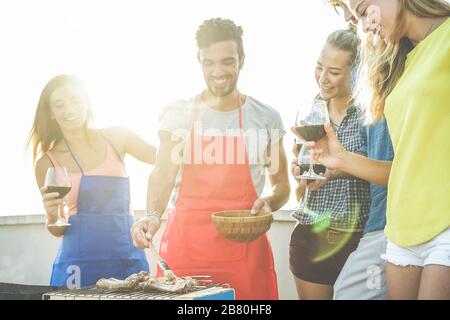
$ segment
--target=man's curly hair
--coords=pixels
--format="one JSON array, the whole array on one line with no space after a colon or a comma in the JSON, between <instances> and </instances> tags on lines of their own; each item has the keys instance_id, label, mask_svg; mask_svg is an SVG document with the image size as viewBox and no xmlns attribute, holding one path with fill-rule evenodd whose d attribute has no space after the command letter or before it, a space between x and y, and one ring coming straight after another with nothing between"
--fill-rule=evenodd
<instances>
[{"instance_id":1,"label":"man's curly hair","mask_svg":"<svg viewBox=\"0 0 450 320\"><path fill-rule=\"evenodd\" d=\"M199 27L196 33L196 37L197 45L199 49L207 48L211 45L223 41L227 41L231 40L236 41L237 45L238 53L240 58L244 55L243 42L242 38L243 34L243 30L241 26L237 26L232 20L219 18L212 18L214 19L205 20Z\"/></svg>"}]
</instances>

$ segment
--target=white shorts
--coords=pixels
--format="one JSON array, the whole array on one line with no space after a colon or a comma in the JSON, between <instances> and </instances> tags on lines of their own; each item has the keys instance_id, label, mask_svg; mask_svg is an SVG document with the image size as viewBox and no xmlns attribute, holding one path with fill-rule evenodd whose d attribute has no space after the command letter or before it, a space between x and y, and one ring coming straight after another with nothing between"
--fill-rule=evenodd
<instances>
[{"instance_id":1,"label":"white shorts","mask_svg":"<svg viewBox=\"0 0 450 320\"><path fill-rule=\"evenodd\" d=\"M382 230L365 234L361 239L357 248L348 258L334 286L334 300L387 300L385 262L381 257L386 251L386 247L387 239Z\"/></svg>"},{"instance_id":2,"label":"white shorts","mask_svg":"<svg viewBox=\"0 0 450 320\"><path fill-rule=\"evenodd\" d=\"M389 263L399 266L414 266L423 267L427 265L440 265L450 267L450 227L428 242L417 246L405 247L399 246L389 240L388 240L386 252L384 259Z\"/></svg>"}]
</instances>

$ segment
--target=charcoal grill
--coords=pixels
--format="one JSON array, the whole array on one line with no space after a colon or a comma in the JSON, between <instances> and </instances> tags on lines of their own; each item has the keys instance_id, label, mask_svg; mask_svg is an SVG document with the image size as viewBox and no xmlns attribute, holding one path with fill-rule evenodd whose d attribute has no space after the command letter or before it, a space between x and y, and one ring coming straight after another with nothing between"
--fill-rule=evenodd
<instances>
[{"instance_id":1,"label":"charcoal grill","mask_svg":"<svg viewBox=\"0 0 450 320\"><path fill-rule=\"evenodd\" d=\"M61 290L54 292L45 293L42 298L45 300L234 300L235 294L233 289L223 285L219 285L209 284L208 288L194 291L182 294L178 293L150 292L146 292L140 291L121 293L104 290L93 287L83 289Z\"/></svg>"}]
</instances>

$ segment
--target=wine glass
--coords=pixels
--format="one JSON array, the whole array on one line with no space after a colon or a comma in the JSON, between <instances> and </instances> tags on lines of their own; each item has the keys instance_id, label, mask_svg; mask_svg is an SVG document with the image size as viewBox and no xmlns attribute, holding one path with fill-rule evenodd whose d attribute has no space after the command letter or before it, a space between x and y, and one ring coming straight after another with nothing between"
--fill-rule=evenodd
<instances>
[{"instance_id":1,"label":"wine glass","mask_svg":"<svg viewBox=\"0 0 450 320\"><path fill-rule=\"evenodd\" d=\"M326 167L318 162L314 160L309 149L307 148L302 148L297 159L297 164L300 168L300 174L301 175L296 178L303 179L304 179L308 180L308 184L314 180L318 180L318 179L312 178L309 176L309 172L311 165L313 168L314 172L319 174L320 178L325 178L321 176L320 177L321 172L323 175L326 171Z\"/></svg>"},{"instance_id":2,"label":"wine glass","mask_svg":"<svg viewBox=\"0 0 450 320\"><path fill-rule=\"evenodd\" d=\"M295 128L298 134L306 140L304 141L316 141L326 136L326 133L324 125L329 122L329 116L326 102L320 99L316 99L310 104L310 108L302 108L298 110L296 119ZM309 161L309 170L301 176L302 179L315 180L321 180L326 179L319 175L314 171L313 162Z\"/></svg>"},{"instance_id":3,"label":"wine glass","mask_svg":"<svg viewBox=\"0 0 450 320\"><path fill-rule=\"evenodd\" d=\"M298 162L298 157L303 146L304 142L303 140L297 137L295 137L294 140L293 153L295 157L295 161ZM297 112L294 126L296 126L300 119L300 113L298 110Z\"/></svg>"},{"instance_id":4,"label":"wine glass","mask_svg":"<svg viewBox=\"0 0 450 320\"><path fill-rule=\"evenodd\" d=\"M293 154L294 152L295 157L299 157L298 156L303 146L304 142L301 140L297 138L295 138L294 141Z\"/></svg>"},{"instance_id":5,"label":"wine glass","mask_svg":"<svg viewBox=\"0 0 450 320\"><path fill-rule=\"evenodd\" d=\"M52 167L48 169L46 174L45 185L47 189L46 193L58 192L59 194L58 199L62 199L68 194L71 189L71 183L67 168L63 167ZM61 210L61 205L58 205L57 214L58 212L58 218L56 222L47 226L54 226L58 227L65 226L70 226L70 224L61 218L60 212Z\"/></svg>"},{"instance_id":6,"label":"wine glass","mask_svg":"<svg viewBox=\"0 0 450 320\"><path fill-rule=\"evenodd\" d=\"M309 185L312 181L317 179L311 179L307 177L305 178L305 172L309 171L312 164L315 171L321 173L325 173L326 167L319 163L314 160L311 155L310 151L306 148L302 148L297 158L297 164L300 168L300 176L296 177L300 179L307 179L307 183L304 196L302 201L300 201L296 209L296 210L300 210L305 213L307 213L307 203L309 192Z\"/></svg>"}]
</instances>

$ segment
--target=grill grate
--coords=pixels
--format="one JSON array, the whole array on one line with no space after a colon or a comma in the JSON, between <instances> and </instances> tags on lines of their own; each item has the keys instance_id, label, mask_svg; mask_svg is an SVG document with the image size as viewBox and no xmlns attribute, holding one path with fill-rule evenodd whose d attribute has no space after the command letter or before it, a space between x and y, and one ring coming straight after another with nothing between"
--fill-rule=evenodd
<instances>
[{"instance_id":1,"label":"grill grate","mask_svg":"<svg viewBox=\"0 0 450 320\"><path fill-rule=\"evenodd\" d=\"M44 299L58 299L71 300L75 299L98 300L173 300L182 298L184 296L188 297L194 295L201 296L205 296L209 294L213 291L221 290L230 286L219 284L209 284L206 286L192 291L186 294L184 293L169 293L154 291L156 292L143 292L145 291L127 292L120 293L101 289L95 287L83 288L85 289L62 290L55 292L44 294Z\"/></svg>"}]
</instances>

